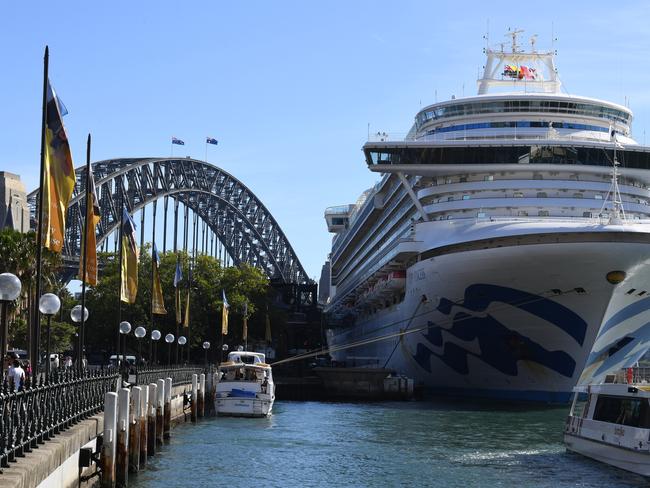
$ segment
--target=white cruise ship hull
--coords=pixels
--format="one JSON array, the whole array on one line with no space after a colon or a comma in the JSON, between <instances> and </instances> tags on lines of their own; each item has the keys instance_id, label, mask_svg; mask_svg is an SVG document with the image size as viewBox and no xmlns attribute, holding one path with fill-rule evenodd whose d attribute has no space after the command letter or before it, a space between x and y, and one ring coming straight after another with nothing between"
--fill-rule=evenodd
<instances>
[{"instance_id":1,"label":"white cruise ship hull","mask_svg":"<svg viewBox=\"0 0 650 488\"><path fill-rule=\"evenodd\" d=\"M328 330L329 347L335 347L366 339L404 332L402 336L332 353L333 359L349 366L387 367L413 378L416 384L435 391L464 395L557 403L568 401L573 387L577 384L588 360L599 367L602 363L602 352L615 349L622 338L635 335L650 318L650 262L650 243L643 242L646 234L621 232L613 237L601 231L569 234L544 230L535 244L535 229L528 228L527 237L508 234L509 242L487 243L481 248L431 250L430 256L407 268L405 300L365 317L358 316L354 326ZM610 284L605 277L611 271L625 271L626 279L618 285ZM601 356L589 358L598 337ZM609 322L607 336L599 337L600 326ZM424 223L424 234L438 224ZM471 242L471 228L467 242Z\"/></svg>"}]
</instances>

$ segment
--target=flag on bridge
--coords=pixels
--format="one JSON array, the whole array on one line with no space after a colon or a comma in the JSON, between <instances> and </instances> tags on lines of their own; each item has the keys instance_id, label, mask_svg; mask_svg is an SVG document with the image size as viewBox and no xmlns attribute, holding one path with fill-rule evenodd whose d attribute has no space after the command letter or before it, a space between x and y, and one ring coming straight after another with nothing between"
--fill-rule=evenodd
<instances>
[{"instance_id":1,"label":"flag on bridge","mask_svg":"<svg viewBox=\"0 0 650 488\"><path fill-rule=\"evenodd\" d=\"M172 137L172 144L181 145L185 145L184 141L175 137Z\"/></svg>"},{"instance_id":2,"label":"flag on bridge","mask_svg":"<svg viewBox=\"0 0 650 488\"><path fill-rule=\"evenodd\" d=\"M182 322L182 311L180 289L180 284L183 278L182 272L180 264L180 254L177 257L176 269L173 284L175 288L175 302L176 322L179 326Z\"/></svg>"},{"instance_id":3,"label":"flag on bridge","mask_svg":"<svg viewBox=\"0 0 650 488\"><path fill-rule=\"evenodd\" d=\"M228 335L228 316L230 307L225 294L225 290L222 290L223 303L222 310L222 326L221 331L222 335Z\"/></svg>"},{"instance_id":4,"label":"flag on bridge","mask_svg":"<svg viewBox=\"0 0 650 488\"><path fill-rule=\"evenodd\" d=\"M52 251L61 253L63 246L65 231L65 220L67 208L76 182L76 177L67 136L61 117L68 112L58 98L48 79L47 86L45 124L45 148L43 174L43 207L41 229L44 246Z\"/></svg>"},{"instance_id":5,"label":"flag on bridge","mask_svg":"<svg viewBox=\"0 0 650 488\"><path fill-rule=\"evenodd\" d=\"M164 305L164 300L160 280L159 273L160 259L155 242L153 242L152 253L152 314L165 315L167 312Z\"/></svg>"},{"instance_id":6,"label":"flag on bridge","mask_svg":"<svg viewBox=\"0 0 650 488\"><path fill-rule=\"evenodd\" d=\"M218 140L214 139L216 138L207 137L206 140L206 144L209 144L218 145Z\"/></svg>"},{"instance_id":7,"label":"flag on bridge","mask_svg":"<svg viewBox=\"0 0 650 488\"><path fill-rule=\"evenodd\" d=\"M81 265L78 277L91 286L96 286L98 281L96 239L96 227L101 220L99 201L97 195L94 177L92 169L92 165L89 165L89 173L87 176L86 183L88 190L86 193L89 197L86 202L85 236L82 237L82 246L84 250L86 258L86 272L84 277Z\"/></svg>"},{"instance_id":8,"label":"flag on bridge","mask_svg":"<svg viewBox=\"0 0 650 488\"><path fill-rule=\"evenodd\" d=\"M121 274L121 301L128 303L134 303L136 298L138 286L138 259L139 261L138 248L135 239L136 226L132 218L125 207L123 207L122 224L121 223L122 238L121 247L122 251Z\"/></svg>"}]
</instances>

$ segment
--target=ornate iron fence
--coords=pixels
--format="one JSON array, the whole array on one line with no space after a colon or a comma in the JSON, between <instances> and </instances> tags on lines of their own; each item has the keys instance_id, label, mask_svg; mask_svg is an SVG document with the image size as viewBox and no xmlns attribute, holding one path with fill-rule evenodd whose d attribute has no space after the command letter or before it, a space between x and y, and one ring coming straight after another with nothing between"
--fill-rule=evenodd
<instances>
[{"instance_id":1,"label":"ornate iron fence","mask_svg":"<svg viewBox=\"0 0 650 488\"><path fill-rule=\"evenodd\" d=\"M151 383L155 383L158 379L172 378L172 382L173 386L184 384L191 383L193 374L200 374L206 372L205 366L196 365L185 365L183 366L171 366L164 368L150 368L144 367L138 368L135 372L135 384L140 385L146 385Z\"/></svg>"},{"instance_id":2,"label":"ornate iron fence","mask_svg":"<svg viewBox=\"0 0 650 488\"><path fill-rule=\"evenodd\" d=\"M117 390L119 375L115 369L82 372L61 369L52 372L48 378L40 374L31 385L28 379L18 391L14 391L14 383L5 379L0 392L0 467L5 468L13 461L62 431L82 420L103 410L105 393Z\"/></svg>"}]
</instances>

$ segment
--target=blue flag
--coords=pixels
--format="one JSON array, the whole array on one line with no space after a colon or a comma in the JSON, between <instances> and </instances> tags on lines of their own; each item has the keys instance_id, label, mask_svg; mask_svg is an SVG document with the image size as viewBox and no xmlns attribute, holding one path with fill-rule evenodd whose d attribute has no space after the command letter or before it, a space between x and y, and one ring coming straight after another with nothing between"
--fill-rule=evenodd
<instances>
[{"instance_id":1,"label":"blue flag","mask_svg":"<svg viewBox=\"0 0 650 488\"><path fill-rule=\"evenodd\" d=\"M178 288L178 284L179 285L183 278L180 262L180 259L178 259L177 262L175 274L173 283L174 287Z\"/></svg>"},{"instance_id":2,"label":"blue flag","mask_svg":"<svg viewBox=\"0 0 650 488\"><path fill-rule=\"evenodd\" d=\"M181 140L175 137L172 137L172 144L181 145L185 145L184 141Z\"/></svg>"},{"instance_id":3,"label":"blue flag","mask_svg":"<svg viewBox=\"0 0 650 488\"><path fill-rule=\"evenodd\" d=\"M206 140L206 144L209 144L218 145L218 140L215 139L210 137L207 137Z\"/></svg>"}]
</instances>

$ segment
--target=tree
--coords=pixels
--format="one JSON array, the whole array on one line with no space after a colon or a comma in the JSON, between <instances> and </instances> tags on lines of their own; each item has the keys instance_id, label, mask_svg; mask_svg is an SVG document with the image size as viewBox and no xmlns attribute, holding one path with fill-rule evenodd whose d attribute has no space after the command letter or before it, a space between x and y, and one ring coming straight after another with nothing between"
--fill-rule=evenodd
<instances>
[{"instance_id":1,"label":"tree","mask_svg":"<svg viewBox=\"0 0 650 488\"><path fill-rule=\"evenodd\" d=\"M224 268L217 258L200 254L192 263L192 279L190 284L190 330L180 328L180 335L190 336L187 346L202 354L201 344L206 339L217 345L221 326L222 289L226 292L231 308L231 329L233 337L241 337L241 324L244 302L248 301L249 316L260 310L266 310L266 298L269 284L268 280L261 270L245 264L235 267ZM175 306L175 289L173 285L177 259L180 259L183 275L181 284L182 310L184 316L189 275L188 266L192 260L187 253L181 252L177 255L172 252L160 254L161 261L159 271L167 315L155 315L152 328L151 303L151 256L148 244L140 258L138 295L134 304L121 304L121 320L128 320L134 328L141 325L147 329L147 339L153 327L160 330L163 336L170 332L176 335ZM101 253L98 257L101 271L98 286L88 289L86 301L90 314L86 329L87 351L114 354L117 344L119 275L117 257L114 253ZM135 351L136 347L135 340L130 336L128 349ZM265 331L263 315L255 330ZM159 347L159 358L165 354L166 348ZM255 320L249 320L249 326L253 324Z\"/></svg>"}]
</instances>

